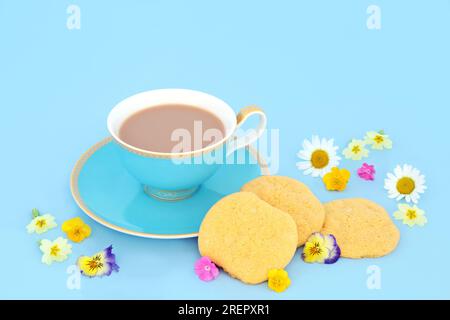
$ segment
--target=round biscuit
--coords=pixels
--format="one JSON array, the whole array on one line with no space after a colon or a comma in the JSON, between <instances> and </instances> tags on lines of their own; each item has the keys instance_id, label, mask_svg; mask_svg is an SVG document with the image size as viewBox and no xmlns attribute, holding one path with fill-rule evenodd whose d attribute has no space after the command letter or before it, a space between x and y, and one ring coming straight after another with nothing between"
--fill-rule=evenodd
<instances>
[{"instance_id":1,"label":"round biscuit","mask_svg":"<svg viewBox=\"0 0 450 320\"><path fill-rule=\"evenodd\" d=\"M290 214L294 220L297 226L298 236L298 246L304 245L309 236L315 232L319 232L323 225L325 217L325 212L322 204L319 200L306 185L292 178L281 176L262 176L249 182L242 187L241 191L251 192L255 193L258 197L273 206L281 210Z\"/></svg>"},{"instance_id":2,"label":"round biscuit","mask_svg":"<svg viewBox=\"0 0 450 320\"><path fill-rule=\"evenodd\" d=\"M341 256L348 258L371 258L380 257L389 254L397 247L400 237L400 232L391 219L389 215L383 207L367 199L340 199L325 204L326 218L322 232L328 234L334 235L341 250Z\"/></svg>"},{"instance_id":3,"label":"round biscuit","mask_svg":"<svg viewBox=\"0 0 450 320\"><path fill-rule=\"evenodd\" d=\"M272 269L283 269L292 259L297 249L297 233L296 226L292 218L286 213L271 206L252 193L240 192L228 196L222 199L211 208L202 222L199 233L198 242L200 254L209 258L233 277L249 284L257 284L267 280L268 272Z\"/></svg>"}]
</instances>

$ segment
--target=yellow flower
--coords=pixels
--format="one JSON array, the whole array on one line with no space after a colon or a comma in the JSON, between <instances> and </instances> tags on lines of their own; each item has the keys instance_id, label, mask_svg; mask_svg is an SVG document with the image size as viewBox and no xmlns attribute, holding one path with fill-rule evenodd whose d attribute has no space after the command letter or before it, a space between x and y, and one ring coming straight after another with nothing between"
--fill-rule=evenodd
<instances>
[{"instance_id":1,"label":"yellow flower","mask_svg":"<svg viewBox=\"0 0 450 320\"><path fill-rule=\"evenodd\" d=\"M372 149L380 150L387 149L392 149L392 140L382 131L378 132L372 131L370 131L366 133L365 141L367 145L368 144L372 146Z\"/></svg>"},{"instance_id":2,"label":"yellow flower","mask_svg":"<svg viewBox=\"0 0 450 320\"><path fill-rule=\"evenodd\" d=\"M337 243L336 238L331 234L322 234L318 232L315 232L308 238L306 242L301 256L303 260L308 263L317 263L332 264L336 263L339 259L341 255L341 250Z\"/></svg>"},{"instance_id":3,"label":"yellow flower","mask_svg":"<svg viewBox=\"0 0 450 320\"><path fill-rule=\"evenodd\" d=\"M268 276L268 287L274 291L278 293L280 293L284 291L290 286L291 282L291 281L286 271L281 269L273 269L269 271Z\"/></svg>"},{"instance_id":4,"label":"yellow flower","mask_svg":"<svg viewBox=\"0 0 450 320\"><path fill-rule=\"evenodd\" d=\"M85 224L81 218L77 217L74 218L66 221L65 221L62 226L62 230L66 233L68 238L74 242L78 243L82 241L86 238L90 236L91 232L91 227L90 229L89 225Z\"/></svg>"},{"instance_id":5,"label":"yellow flower","mask_svg":"<svg viewBox=\"0 0 450 320\"><path fill-rule=\"evenodd\" d=\"M52 241L45 239L40 241L40 249L43 253L42 259L41 261L47 265L51 265L53 261L61 262L67 259L69 254L72 252L72 246L68 243L67 239L61 238L63 237L58 237L56 240Z\"/></svg>"},{"instance_id":6,"label":"yellow flower","mask_svg":"<svg viewBox=\"0 0 450 320\"><path fill-rule=\"evenodd\" d=\"M30 233L34 233L41 234L47 231L56 227L57 225L55 222L55 218L51 215L50 214L40 215L39 211L37 209L33 209L33 220L28 224L26 228L29 234Z\"/></svg>"},{"instance_id":7,"label":"yellow flower","mask_svg":"<svg viewBox=\"0 0 450 320\"><path fill-rule=\"evenodd\" d=\"M398 211L394 212L394 215L395 219L404 221L402 222L410 227L413 227L414 225L423 226L427 223L427 219L425 216L425 212L417 207L416 205L412 206L410 206L406 204L399 204L398 207Z\"/></svg>"},{"instance_id":8,"label":"yellow flower","mask_svg":"<svg viewBox=\"0 0 450 320\"><path fill-rule=\"evenodd\" d=\"M344 169L340 169L336 167L333 167L330 172L326 174L323 178L323 181L325 185L327 190L332 191L344 191L350 178L350 173L348 170Z\"/></svg>"},{"instance_id":9,"label":"yellow flower","mask_svg":"<svg viewBox=\"0 0 450 320\"><path fill-rule=\"evenodd\" d=\"M88 277L96 277L109 276L113 272L119 272L119 267L116 263L116 259L115 254L112 253L112 245L107 248L91 257L87 256L82 256L78 259L77 264L82 274Z\"/></svg>"},{"instance_id":10,"label":"yellow flower","mask_svg":"<svg viewBox=\"0 0 450 320\"><path fill-rule=\"evenodd\" d=\"M343 155L348 159L357 160L368 157L369 152L365 147L365 143L363 140L353 139L349 144L343 151Z\"/></svg>"},{"instance_id":11,"label":"yellow flower","mask_svg":"<svg viewBox=\"0 0 450 320\"><path fill-rule=\"evenodd\" d=\"M326 241L322 235L317 233L310 236L304 247L302 257L305 262L310 263L316 263L314 262L323 263L327 259L330 253Z\"/></svg>"}]
</instances>

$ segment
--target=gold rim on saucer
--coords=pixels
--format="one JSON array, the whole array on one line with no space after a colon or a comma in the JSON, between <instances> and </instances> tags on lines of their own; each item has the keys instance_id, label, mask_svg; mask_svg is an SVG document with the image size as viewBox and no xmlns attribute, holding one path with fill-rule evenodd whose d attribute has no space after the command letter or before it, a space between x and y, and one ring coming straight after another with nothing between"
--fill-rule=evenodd
<instances>
[{"instance_id":1,"label":"gold rim on saucer","mask_svg":"<svg viewBox=\"0 0 450 320\"><path fill-rule=\"evenodd\" d=\"M98 216L86 206L80 195L78 187L78 181L79 175L83 167L90 157L98 150L107 144L113 141L113 137L108 137L97 143L85 152L76 163L71 174L70 186L72 195L75 201L82 211L84 211L91 219L111 229L127 234L145 238L164 239L180 239L197 237L199 233L177 234L154 234L130 230L110 223ZM248 146L247 149L251 155L256 159L261 171L261 175L270 175L267 163L265 161L255 148Z\"/></svg>"}]
</instances>

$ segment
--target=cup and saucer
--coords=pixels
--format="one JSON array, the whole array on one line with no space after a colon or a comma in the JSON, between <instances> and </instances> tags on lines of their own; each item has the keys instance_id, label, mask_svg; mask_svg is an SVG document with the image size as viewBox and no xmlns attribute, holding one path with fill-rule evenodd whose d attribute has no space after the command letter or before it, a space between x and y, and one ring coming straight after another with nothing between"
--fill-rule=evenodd
<instances>
[{"instance_id":1,"label":"cup and saucer","mask_svg":"<svg viewBox=\"0 0 450 320\"><path fill-rule=\"evenodd\" d=\"M196 237L204 216L213 205L224 196L239 191L243 184L261 175L269 175L268 165L251 145L261 136L266 127L266 116L262 110L254 106L244 108L236 115L230 106L222 100L206 93L184 89L160 89L137 94L126 99L113 108L108 117L107 124L111 136L92 146L76 163L71 176L71 192L77 204L90 218L107 227L120 232L145 238L174 239ZM224 138L204 148L186 152L174 152L168 153L148 151L129 144L121 139L119 132L122 125L130 116L144 109L160 106L166 104L192 105L211 113L218 117L224 125ZM239 137L238 130L252 114L260 117L256 130L248 130Z\"/></svg>"}]
</instances>

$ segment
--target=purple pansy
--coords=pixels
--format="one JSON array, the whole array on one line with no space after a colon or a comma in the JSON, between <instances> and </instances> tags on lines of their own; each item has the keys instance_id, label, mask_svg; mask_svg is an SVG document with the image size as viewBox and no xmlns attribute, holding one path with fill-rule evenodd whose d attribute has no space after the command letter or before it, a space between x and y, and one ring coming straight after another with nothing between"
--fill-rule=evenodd
<instances>
[{"instance_id":1,"label":"purple pansy","mask_svg":"<svg viewBox=\"0 0 450 320\"><path fill-rule=\"evenodd\" d=\"M315 232L309 237L304 246L302 255L301 256L304 261L308 263L315 263L334 264L340 258L341 252L334 235L328 234L323 234L319 232Z\"/></svg>"},{"instance_id":2,"label":"purple pansy","mask_svg":"<svg viewBox=\"0 0 450 320\"><path fill-rule=\"evenodd\" d=\"M82 256L78 258L77 264L82 274L88 277L96 277L109 276L113 272L119 272L119 267L116 262L116 256L112 252L112 245L97 253L92 256Z\"/></svg>"},{"instance_id":3,"label":"purple pansy","mask_svg":"<svg viewBox=\"0 0 450 320\"><path fill-rule=\"evenodd\" d=\"M341 253L340 247L338 246L337 241L334 235L328 234L330 235L324 235L324 237L327 241L329 252L328 258L324 260L325 265L326 264L333 264L337 262L340 257Z\"/></svg>"},{"instance_id":4,"label":"purple pansy","mask_svg":"<svg viewBox=\"0 0 450 320\"><path fill-rule=\"evenodd\" d=\"M116 259L116 257L114 253L112 253L112 249L113 249L112 245L111 245L104 250L105 262L106 262L108 271L104 274L108 276L113 272L113 271L118 272L120 268L118 264L117 266Z\"/></svg>"}]
</instances>

